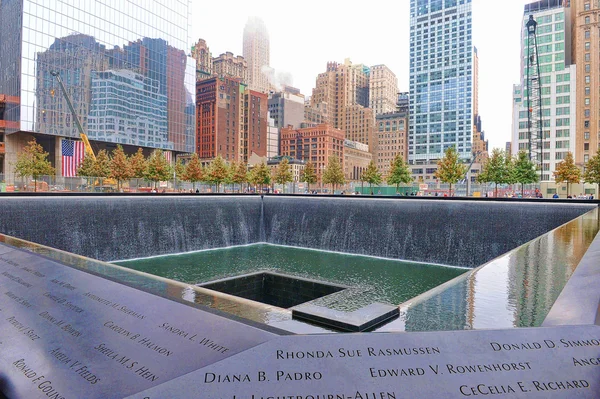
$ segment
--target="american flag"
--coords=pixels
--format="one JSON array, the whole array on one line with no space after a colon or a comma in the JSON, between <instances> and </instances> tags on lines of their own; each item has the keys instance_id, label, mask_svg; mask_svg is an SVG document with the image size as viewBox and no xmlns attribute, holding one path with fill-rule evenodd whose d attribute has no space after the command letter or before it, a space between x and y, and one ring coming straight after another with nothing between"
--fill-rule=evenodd
<instances>
[{"instance_id":1,"label":"american flag","mask_svg":"<svg viewBox=\"0 0 600 399\"><path fill-rule=\"evenodd\" d=\"M165 158L170 165L172 161L172 152L170 151L164 151L163 155L164 153Z\"/></svg>"},{"instance_id":2,"label":"american flag","mask_svg":"<svg viewBox=\"0 0 600 399\"><path fill-rule=\"evenodd\" d=\"M63 177L75 177L77 174L77 170L84 158L85 154L85 149L83 141L75 141L66 139L62 139L61 145L62 155L62 173Z\"/></svg>"}]
</instances>

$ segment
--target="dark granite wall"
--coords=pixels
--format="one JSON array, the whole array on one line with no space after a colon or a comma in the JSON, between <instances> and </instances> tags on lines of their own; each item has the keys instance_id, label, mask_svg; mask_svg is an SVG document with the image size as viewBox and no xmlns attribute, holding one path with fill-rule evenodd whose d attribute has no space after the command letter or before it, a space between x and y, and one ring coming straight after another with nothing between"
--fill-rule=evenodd
<instances>
[{"instance_id":1,"label":"dark granite wall","mask_svg":"<svg viewBox=\"0 0 600 399\"><path fill-rule=\"evenodd\" d=\"M96 259L109 261L253 243L259 241L261 201L260 197L223 198L219 197L154 196L150 197L22 197L0 198L0 232L9 235Z\"/></svg>"},{"instance_id":2,"label":"dark granite wall","mask_svg":"<svg viewBox=\"0 0 600 399\"><path fill-rule=\"evenodd\" d=\"M100 260L117 260L253 243L264 241L271 243L442 264L476 267L592 209L596 206L571 203L535 203L408 200L366 198L296 197L270 196L263 199L258 196L156 196L120 197L0 197L0 233L6 234Z\"/></svg>"},{"instance_id":3,"label":"dark granite wall","mask_svg":"<svg viewBox=\"0 0 600 399\"><path fill-rule=\"evenodd\" d=\"M264 219L266 240L270 243L392 258L459 266L476 267L565 223L596 207L591 205L536 203L406 200L363 198L292 198L264 197Z\"/></svg>"}]
</instances>

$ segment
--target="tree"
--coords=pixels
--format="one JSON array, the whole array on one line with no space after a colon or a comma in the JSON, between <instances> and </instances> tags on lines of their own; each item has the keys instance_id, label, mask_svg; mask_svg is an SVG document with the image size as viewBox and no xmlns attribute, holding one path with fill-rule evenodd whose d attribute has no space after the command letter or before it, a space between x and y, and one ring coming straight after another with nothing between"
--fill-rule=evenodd
<instances>
[{"instance_id":1,"label":"tree","mask_svg":"<svg viewBox=\"0 0 600 399\"><path fill-rule=\"evenodd\" d=\"M461 164L456 150L454 146L447 148L444 156L437 164L438 168L434 176L441 181L450 185L449 194L452 197L452 184L456 184L459 180L463 178L467 169L467 165Z\"/></svg>"},{"instance_id":2,"label":"tree","mask_svg":"<svg viewBox=\"0 0 600 399\"><path fill-rule=\"evenodd\" d=\"M111 160L107 151L105 150L100 150L94 162L93 171L95 177L106 178L110 176L111 170Z\"/></svg>"},{"instance_id":3,"label":"tree","mask_svg":"<svg viewBox=\"0 0 600 399\"><path fill-rule=\"evenodd\" d=\"M271 182L271 173L270 169L264 161L262 163L254 167L251 172L251 176L253 184L259 185L262 193L263 186L266 185L268 186Z\"/></svg>"},{"instance_id":4,"label":"tree","mask_svg":"<svg viewBox=\"0 0 600 399\"><path fill-rule=\"evenodd\" d=\"M336 186L345 184L345 179L341 164L339 159L337 155L331 155L328 160L328 164L324 170L322 179L324 184L332 184L333 188L333 191L335 191Z\"/></svg>"},{"instance_id":5,"label":"tree","mask_svg":"<svg viewBox=\"0 0 600 399\"><path fill-rule=\"evenodd\" d=\"M302 182L306 182L307 184L307 191L310 191L310 184L313 184L317 182L317 177L316 173L315 168L311 161L308 161L300 175L300 181Z\"/></svg>"},{"instance_id":6,"label":"tree","mask_svg":"<svg viewBox=\"0 0 600 399\"><path fill-rule=\"evenodd\" d=\"M83 160L79 166L77 170L77 175L81 177L89 178L90 177L94 177L94 173L95 173L94 169L95 163L94 159L90 156L85 156Z\"/></svg>"},{"instance_id":7,"label":"tree","mask_svg":"<svg viewBox=\"0 0 600 399\"><path fill-rule=\"evenodd\" d=\"M117 181L117 189L120 190L121 186L121 181L127 180L133 177L133 172L129 161L121 145L117 145L117 148L113 151L113 155L110 161L110 174L109 176Z\"/></svg>"},{"instance_id":8,"label":"tree","mask_svg":"<svg viewBox=\"0 0 600 399\"><path fill-rule=\"evenodd\" d=\"M396 192L398 195L400 183L407 184L413 181L413 180L408 167L401 154L397 154L393 160L391 161L389 173L387 177L387 183L396 186Z\"/></svg>"},{"instance_id":9,"label":"tree","mask_svg":"<svg viewBox=\"0 0 600 399\"><path fill-rule=\"evenodd\" d=\"M515 182L521 184L521 194L524 195L524 184L529 184L538 182L539 178L536 166L534 162L530 160L526 152L522 150L517 155L513 165L514 174L514 178Z\"/></svg>"},{"instance_id":10,"label":"tree","mask_svg":"<svg viewBox=\"0 0 600 399\"><path fill-rule=\"evenodd\" d=\"M221 155L217 155L217 156L211 163L208 168L206 175L206 180L210 183L216 185L216 192L219 192L220 188L220 184L226 181L228 174L228 169L227 165Z\"/></svg>"},{"instance_id":11,"label":"tree","mask_svg":"<svg viewBox=\"0 0 600 399\"><path fill-rule=\"evenodd\" d=\"M244 184L242 183L248 182L248 170L246 164L243 162L234 162L232 165L233 174L232 175L232 182L241 186ZM235 165L235 170L233 170L233 165Z\"/></svg>"},{"instance_id":12,"label":"tree","mask_svg":"<svg viewBox=\"0 0 600 399\"><path fill-rule=\"evenodd\" d=\"M166 181L171 179L172 173L172 168L169 163L166 159L162 150L156 149L152 154L148 160L146 166L144 177L154 183L156 189L159 181Z\"/></svg>"},{"instance_id":13,"label":"tree","mask_svg":"<svg viewBox=\"0 0 600 399\"><path fill-rule=\"evenodd\" d=\"M204 180L205 176L204 170L197 154L195 152L185 167L184 180L191 182L193 186L193 190L195 190L195 185L196 183Z\"/></svg>"},{"instance_id":14,"label":"tree","mask_svg":"<svg viewBox=\"0 0 600 399\"><path fill-rule=\"evenodd\" d=\"M589 159L585 166L586 170L584 176L584 181L591 184L598 184L598 189L597 193L600 193L600 151L595 156Z\"/></svg>"},{"instance_id":15,"label":"tree","mask_svg":"<svg viewBox=\"0 0 600 399\"><path fill-rule=\"evenodd\" d=\"M34 181L34 191L37 191L37 181L39 177L46 175L52 175L55 173L55 169L51 165L48 159L48 153L44 151L42 146L36 142L35 137L24 147L23 151L17 154L17 160L15 167L17 174L21 177L32 177Z\"/></svg>"},{"instance_id":16,"label":"tree","mask_svg":"<svg viewBox=\"0 0 600 399\"><path fill-rule=\"evenodd\" d=\"M182 160L178 159L174 167L175 177L179 180L184 181L185 173L185 165L184 165Z\"/></svg>"},{"instance_id":17,"label":"tree","mask_svg":"<svg viewBox=\"0 0 600 399\"><path fill-rule=\"evenodd\" d=\"M569 187L570 183L578 183L581 179L581 170L575 165L573 156L571 152L567 152L565 159L556 166L556 170L553 174L556 182L567 182L567 196L569 196Z\"/></svg>"},{"instance_id":18,"label":"tree","mask_svg":"<svg viewBox=\"0 0 600 399\"><path fill-rule=\"evenodd\" d=\"M507 184L512 179L510 176L512 167L507 161L505 155L505 151L495 148L493 150L491 155L484 164L481 172L477 178L479 182L490 183L495 183L495 192L494 196L497 197L498 184Z\"/></svg>"},{"instance_id":19,"label":"tree","mask_svg":"<svg viewBox=\"0 0 600 399\"><path fill-rule=\"evenodd\" d=\"M142 148L138 148L137 152L130 158L130 164L132 172L132 177L136 179L136 188L139 184L138 179L145 178L145 174L147 166L147 161L144 156Z\"/></svg>"},{"instance_id":20,"label":"tree","mask_svg":"<svg viewBox=\"0 0 600 399\"><path fill-rule=\"evenodd\" d=\"M282 185L285 193L285 184L293 181L293 177L291 169L288 158L286 157L281 161L276 170L275 177L274 181L278 184Z\"/></svg>"},{"instance_id":21,"label":"tree","mask_svg":"<svg viewBox=\"0 0 600 399\"><path fill-rule=\"evenodd\" d=\"M367 168L363 173L360 179L368 183L369 183L370 190L372 196L374 193L372 187L373 184L379 185L382 181L382 177L374 161L371 160Z\"/></svg>"}]
</instances>

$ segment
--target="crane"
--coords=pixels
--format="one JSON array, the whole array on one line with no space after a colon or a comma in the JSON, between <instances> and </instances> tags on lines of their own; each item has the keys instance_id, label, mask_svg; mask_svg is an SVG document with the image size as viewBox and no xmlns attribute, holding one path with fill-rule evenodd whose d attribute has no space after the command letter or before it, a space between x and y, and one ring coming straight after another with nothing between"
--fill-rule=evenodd
<instances>
[{"instance_id":1,"label":"crane","mask_svg":"<svg viewBox=\"0 0 600 399\"><path fill-rule=\"evenodd\" d=\"M90 156L95 162L96 157L92 147L86 134L85 133L66 90L59 72L54 70L49 73L56 78L58 82L64 97L71 112L75 123L78 130L81 138L84 144L86 155Z\"/></svg>"}]
</instances>

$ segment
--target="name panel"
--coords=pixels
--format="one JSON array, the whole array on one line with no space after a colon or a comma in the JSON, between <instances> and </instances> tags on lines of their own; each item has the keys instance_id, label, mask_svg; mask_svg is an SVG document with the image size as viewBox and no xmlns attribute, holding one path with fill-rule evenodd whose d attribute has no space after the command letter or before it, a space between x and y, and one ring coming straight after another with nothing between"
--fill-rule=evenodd
<instances>
[{"instance_id":1,"label":"name panel","mask_svg":"<svg viewBox=\"0 0 600 399\"><path fill-rule=\"evenodd\" d=\"M451 398L507 397L514 398L600 398L600 327L592 326L488 331L458 331L454 332L343 334L315 336L290 336L282 337L131 397L130 399L187 398L220 399L350 399Z\"/></svg>"},{"instance_id":2,"label":"name panel","mask_svg":"<svg viewBox=\"0 0 600 399\"><path fill-rule=\"evenodd\" d=\"M0 370L3 376L3 389L8 397L47 398L120 398L165 382L189 372L221 360L273 338L275 334L189 306L98 277L34 254L0 245Z\"/></svg>"}]
</instances>

